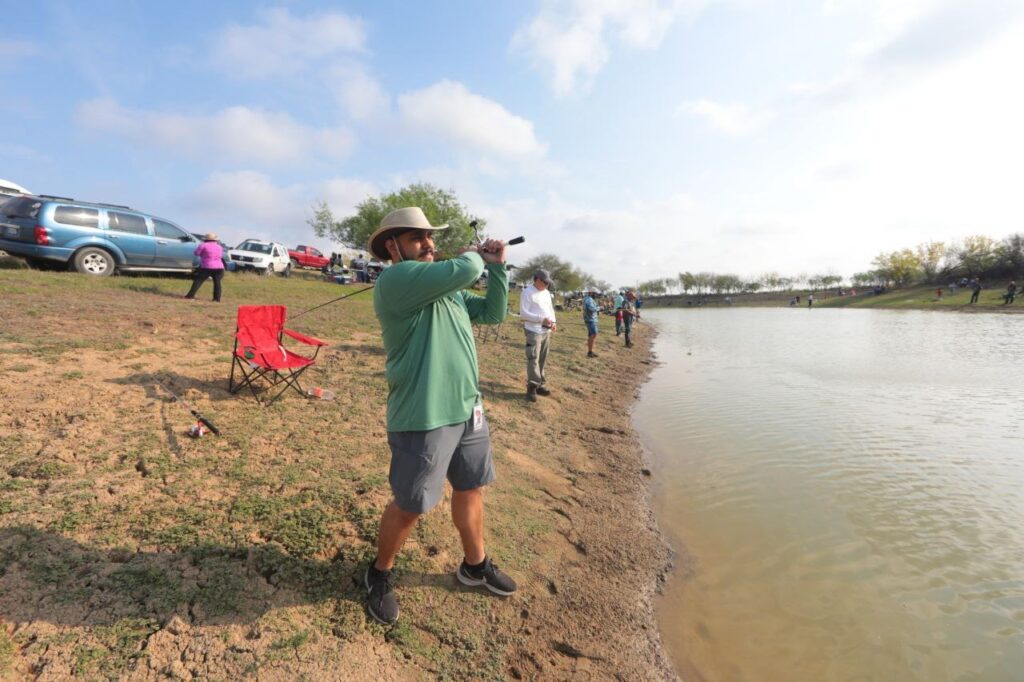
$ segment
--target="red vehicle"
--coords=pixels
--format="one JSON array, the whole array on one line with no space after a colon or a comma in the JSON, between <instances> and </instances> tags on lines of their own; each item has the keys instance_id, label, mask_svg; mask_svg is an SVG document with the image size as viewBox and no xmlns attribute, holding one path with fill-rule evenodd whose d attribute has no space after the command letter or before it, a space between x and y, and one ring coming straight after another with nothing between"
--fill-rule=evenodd
<instances>
[{"instance_id":1,"label":"red vehicle","mask_svg":"<svg viewBox=\"0 0 1024 682\"><path fill-rule=\"evenodd\" d=\"M299 245L294 249L289 249L288 254L293 268L302 267L318 269L322 269L330 263L330 259L326 257L317 249L313 247L303 245Z\"/></svg>"}]
</instances>

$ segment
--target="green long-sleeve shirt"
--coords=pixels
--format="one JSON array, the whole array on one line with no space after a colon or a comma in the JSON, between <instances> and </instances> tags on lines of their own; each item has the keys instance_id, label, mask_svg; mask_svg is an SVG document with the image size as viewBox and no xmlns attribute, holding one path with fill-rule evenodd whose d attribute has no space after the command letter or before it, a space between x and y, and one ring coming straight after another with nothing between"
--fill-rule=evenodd
<instances>
[{"instance_id":1,"label":"green long-sleeve shirt","mask_svg":"<svg viewBox=\"0 0 1024 682\"><path fill-rule=\"evenodd\" d=\"M471 252L449 260L433 263L404 261L387 268L377 279L374 294L374 306L381 328L386 355L386 375L389 386L387 413L387 431L422 431L468 421L479 394L479 378L476 351L471 322L497 324L507 315L507 273L504 265L487 264L488 285L485 297L464 291L481 276L485 264L478 254Z\"/></svg>"}]
</instances>

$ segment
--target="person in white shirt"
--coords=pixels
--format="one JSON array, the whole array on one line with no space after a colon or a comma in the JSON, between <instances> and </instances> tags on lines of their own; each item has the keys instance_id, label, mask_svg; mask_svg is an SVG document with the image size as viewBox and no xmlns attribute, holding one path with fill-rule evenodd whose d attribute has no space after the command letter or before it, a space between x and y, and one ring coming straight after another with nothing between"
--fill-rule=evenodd
<instances>
[{"instance_id":1,"label":"person in white shirt","mask_svg":"<svg viewBox=\"0 0 1024 682\"><path fill-rule=\"evenodd\" d=\"M550 395L550 391L545 385L544 370L548 353L550 333L556 330L556 320L550 288L551 284L550 274L546 270L540 269L533 274L533 283L523 291L520 304L520 316L523 321L526 338L527 380L527 401L536 402L537 395L546 396Z\"/></svg>"}]
</instances>

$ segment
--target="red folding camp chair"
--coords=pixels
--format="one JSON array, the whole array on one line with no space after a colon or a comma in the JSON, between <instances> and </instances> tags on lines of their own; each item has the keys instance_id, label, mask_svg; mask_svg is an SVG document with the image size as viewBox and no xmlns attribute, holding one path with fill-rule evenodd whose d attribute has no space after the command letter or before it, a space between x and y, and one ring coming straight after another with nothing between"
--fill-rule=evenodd
<instances>
[{"instance_id":1,"label":"red folding camp chair","mask_svg":"<svg viewBox=\"0 0 1024 682\"><path fill-rule=\"evenodd\" d=\"M328 345L322 341L285 328L286 306L240 306L238 310L232 368L229 383L229 392L236 393L247 385L257 401L264 405L272 405L290 386L302 395L306 395L299 382L300 375L313 364L321 346ZM303 356L286 349L282 343L285 335L299 342L316 348L312 357ZM261 391L271 394L278 386L282 387L267 401L261 395ZM241 375L236 384L235 377L236 367Z\"/></svg>"}]
</instances>

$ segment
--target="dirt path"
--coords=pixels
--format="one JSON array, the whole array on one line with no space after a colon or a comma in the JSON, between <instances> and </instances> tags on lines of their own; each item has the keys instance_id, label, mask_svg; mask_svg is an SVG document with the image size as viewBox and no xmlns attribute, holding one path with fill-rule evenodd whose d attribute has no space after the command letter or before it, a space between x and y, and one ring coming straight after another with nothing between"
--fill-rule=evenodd
<instances>
[{"instance_id":1,"label":"dirt path","mask_svg":"<svg viewBox=\"0 0 1024 682\"><path fill-rule=\"evenodd\" d=\"M330 341L306 381L338 392L334 402L308 401L292 394L268 409L226 391L236 303L281 301L298 310L344 291L317 283L228 278L228 306L185 302L172 297L182 282L141 278L97 283L67 273L0 272L0 561L0 677L9 678L242 679L672 679L674 675L660 645L650 603L670 560L646 503L647 471L627 413L650 366L648 330L641 327L638 346L628 352L603 333L597 359L589 360L572 327L553 343L549 375L554 394L533 405L523 400L522 331L508 324L501 338L480 344L481 381L494 438L499 480L488 490L488 545L493 558L520 581L521 591L505 601L457 585L451 573L462 559L447 500L423 519L399 559L402 618L392 629L377 625L365 615L361 577L388 494L383 412L386 395L379 337L368 300L309 316L298 329ZM161 379L223 429L221 437L187 438L192 417L156 384Z\"/></svg>"}]
</instances>

